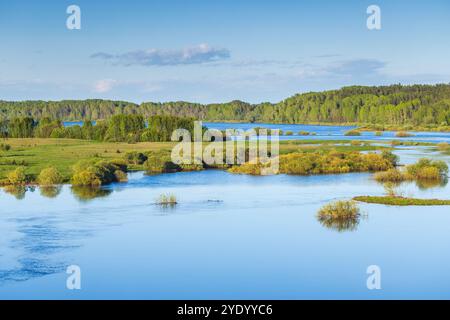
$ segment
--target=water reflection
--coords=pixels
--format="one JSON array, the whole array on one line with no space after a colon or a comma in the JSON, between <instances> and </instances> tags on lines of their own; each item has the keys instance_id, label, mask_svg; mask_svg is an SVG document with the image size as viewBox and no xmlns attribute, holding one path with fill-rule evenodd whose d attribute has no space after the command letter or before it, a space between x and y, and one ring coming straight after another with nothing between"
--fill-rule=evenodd
<instances>
[{"instance_id":1,"label":"water reflection","mask_svg":"<svg viewBox=\"0 0 450 320\"><path fill-rule=\"evenodd\" d=\"M61 192L62 187L60 186L47 186L45 187L40 187L40 193L43 197L50 198L56 198Z\"/></svg>"},{"instance_id":2,"label":"water reflection","mask_svg":"<svg viewBox=\"0 0 450 320\"><path fill-rule=\"evenodd\" d=\"M71 189L73 195L80 201L85 202L97 198L101 197L105 197L112 193L112 190L106 189L100 188L102 187L79 186L72 186Z\"/></svg>"},{"instance_id":3,"label":"water reflection","mask_svg":"<svg viewBox=\"0 0 450 320\"><path fill-rule=\"evenodd\" d=\"M417 187L421 190L425 190L433 188L438 188L436 187L442 188L446 187L446 186L448 183L448 179L446 176L445 178L437 180L420 180L416 181L416 183Z\"/></svg>"},{"instance_id":4,"label":"water reflection","mask_svg":"<svg viewBox=\"0 0 450 320\"><path fill-rule=\"evenodd\" d=\"M355 217L350 217L342 218L318 216L317 218L321 225L331 230L333 230L339 232L356 231L360 223L361 219L359 215Z\"/></svg>"},{"instance_id":5,"label":"water reflection","mask_svg":"<svg viewBox=\"0 0 450 320\"><path fill-rule=\"evenodd\" d=\"M3 187L4 192L9 194L13 196L18 200L21 200L25 198L25 195L27 191L27 187L25 186L19 186L9 185L11 186L7 186Z\"/></svg>"}]
</instances>

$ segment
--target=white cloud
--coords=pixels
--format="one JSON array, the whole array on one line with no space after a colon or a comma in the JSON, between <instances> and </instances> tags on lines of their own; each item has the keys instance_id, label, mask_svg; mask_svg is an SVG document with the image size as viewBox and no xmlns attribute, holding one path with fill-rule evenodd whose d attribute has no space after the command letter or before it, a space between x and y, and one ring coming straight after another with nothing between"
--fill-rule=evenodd
<instances>
[{"instance_id":1,"label":"white cloud","mask_svg":"<svg viewBox=\"0 0 450 320\"><path fill-rule=\"evenodd\" d=\"M98 52L91 55L91 58L96 58L111 62L117 65L130 66L134 65L149 66L157 65L158 66L169 66L180 65L199 64L227 59L230 57L230 50L223 48L216 48L206 44L200 44L200 45L177 50L172 50L152 49L131 51L120 54L114 54L102 52Z\"/></svg>"},{"instance_id":2,"label":"white cloud","mask_svg":"<svg viewBox=\"0 0 450 320\"><path fill-rule=\"evenodd\" d=\"M94 91L98 93L105 93L111 91L113 88L117 83L117 81L112 79L101 79L103 80L98 80L94 85Z\"/></svg>"}]
</instances>

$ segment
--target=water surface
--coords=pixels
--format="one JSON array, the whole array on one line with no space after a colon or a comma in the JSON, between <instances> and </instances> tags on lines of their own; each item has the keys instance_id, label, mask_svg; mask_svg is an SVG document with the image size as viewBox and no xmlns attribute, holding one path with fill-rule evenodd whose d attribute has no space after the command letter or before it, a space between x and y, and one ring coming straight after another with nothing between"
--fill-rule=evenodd
<instances>
[{"instance_id":1,"label":"water surface","mask_svg":"<svg viewBox=\"0 0 450 320\"><path fill-rule=\"evenodd\" d=\"M282 175L263 177L230 174L224 171L211 170L150 176L138 172L130 174L129 183L106 186L97 194L65 187L47 193L37 189L13 195L0 190L0 298L87 298L179 299L214 298L279 299L284 298L450 298L450 207L394 207L364 204L360 205L366 217L350 230L339 230L321 225L315 216L319 208L330 201L361 195L383 195L385 190L366 173L337 175L301 176ZM405 184L400 189L405 195L426 198L449 198L449 185L422 189L414 184ZM448 158L426 148L414 150L403 148L398 151L403 163L410 163L425 155L449 161ZM82 272L82 290L66 290L66 267L71 264L80 265ZM366 270L369 265L379 265L382 271L382 290L371 291L366 288ZM153 202L163 192L177 195L179 203L175 208L157 206Z\"/></svg>"}]
</instances>

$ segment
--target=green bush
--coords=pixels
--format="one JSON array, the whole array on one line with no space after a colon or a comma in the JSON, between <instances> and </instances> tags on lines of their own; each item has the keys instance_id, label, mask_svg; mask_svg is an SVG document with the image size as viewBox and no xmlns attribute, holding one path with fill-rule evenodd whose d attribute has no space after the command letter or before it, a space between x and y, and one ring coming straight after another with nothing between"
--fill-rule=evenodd
<instances>
[{"instance_id":1,"label":"green bush","mask_svg":"<svg viewBox=\"0 0 450 320\"><path fill-rule=\"evenodd\" d=\"M122 171L126 171L126 167L118 161L109 161L103 160L99 161L93 160L86 160L76 163L73 168L74 174L72 178L72 184L78 186L97 186L110 183L115 182L123 181L125 173Z\"/></svg>"},{"instance_id":2,"label":"green bush","mask_svg":"<svg viewBox=\"0 0 450 320\"><path fill-rule=\"evenodd\" d=\"M11 148L11 146L7 144L0 144L0 150L5 151L9 151Z\"/></svg>"},{"instance_id":3,"label":"green bush","mask_svg":"<svg viewBox=\"0 0 450 320\"><path fill-rule=\"evenodd\" d=\"M57 185L62 183L63 179L61 175L57 169L53 167L49 167L42 170L39 175L37 181L41 186L50 186Z\"/></svg>"}]
</instances>

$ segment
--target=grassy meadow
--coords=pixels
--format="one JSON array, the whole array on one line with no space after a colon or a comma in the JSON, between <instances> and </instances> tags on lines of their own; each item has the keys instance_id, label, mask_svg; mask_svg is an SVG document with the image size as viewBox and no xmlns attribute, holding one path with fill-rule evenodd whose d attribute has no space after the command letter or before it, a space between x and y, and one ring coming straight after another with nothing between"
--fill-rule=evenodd
<instances>
[{"instance_id":1,"label":"grassy meadow","mask_svg":"<svg viewBox=\"0 0 450 320\"><path fill-rule=\"evenodd\" d=\"M132 151L143 152L153 151L163 154L169 155L176 142L141 142L137 143L115 142L102 142L86 140L68 139L34 138L11 138L0 140L1 144L10 146L10 150L0 150L0 179L4 179L9 172L20 166L25 167L27 174L35 177L44 169L48 167L55 167L61 174L66 182L72 177L72 166L81 160L97 159L104 160L123 159L125 154ZM387 148L388 147L373 146L363 141L357 144L348 141L304 140L302 141L280 141L280 154L287 154L301 151L308 152L328 151L335 150L339 152L364 151L373 151ZM130 164L129 169L134 170L142 169L142 166ZM210 144L205 142L204 146Z\"/></svg>"}]
</instances>

